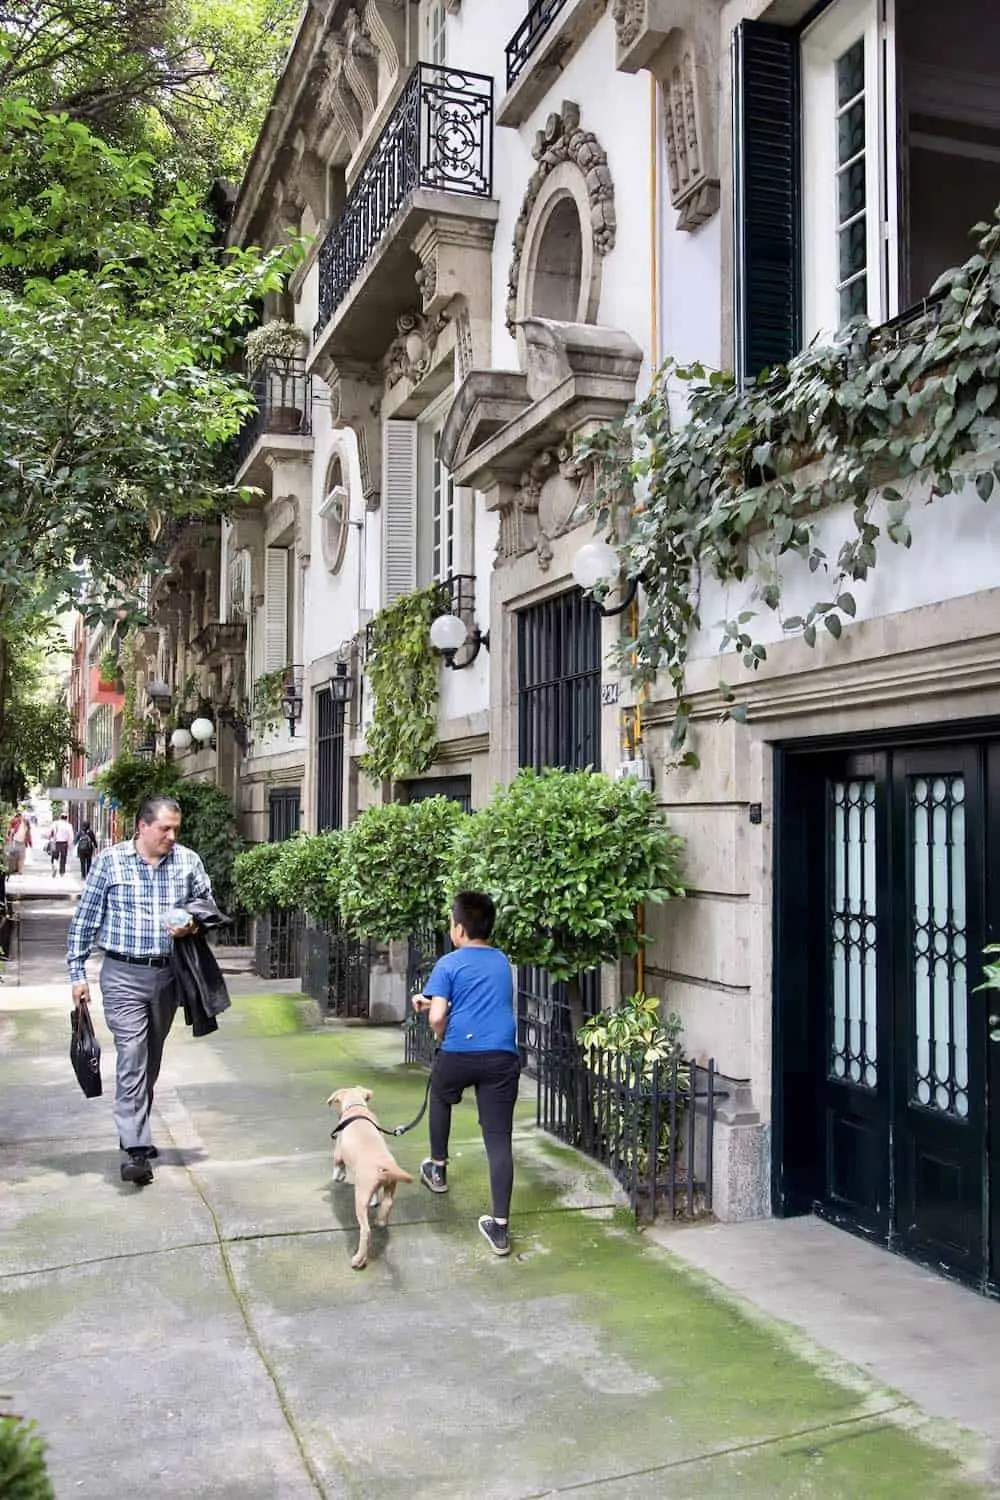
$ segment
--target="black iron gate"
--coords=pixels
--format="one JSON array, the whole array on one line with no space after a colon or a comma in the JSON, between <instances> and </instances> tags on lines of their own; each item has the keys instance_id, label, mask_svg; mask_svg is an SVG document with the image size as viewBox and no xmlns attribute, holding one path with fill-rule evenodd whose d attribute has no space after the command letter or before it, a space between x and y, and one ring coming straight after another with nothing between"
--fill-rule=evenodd
<instances>
[{"instance_id":1,"label":"black iron gate","mask_svg":"<svg viewBox=\"0 0 1000 1500\"><path fill-rule=\"evenodd\" d=\"M302 939L304 920L301 913L274 908L257 919L255 930L255 969L260 978L285 979L299 977L302 966ZM282 842L298 833L300 826L301 796L299 787L270 789L268 808L268 842L273 843Z\"/></svg>"},{"instance_id":2,"label":"black iron gate","mask_svg":"<svg viewBox=\"0 0 1000 1500\"><path fill-rule=\"evenodd\" d=\"M328 688L316 694L316 766L317 788L317 831L322 832L343 827L344 818L344 770L345 704L335 701Z\"/></svg>"},{"instance_id":3,"label":"black iron gate","mask_svg":"<svg viewBox=\"0 0 1000 1500\"><path fill-rule=\"evenodd\" d=\"M338 924L332 927L307 927L304 936L303 991L321 1004L327 1013L340 1019L367 1019L369 1012L369 984L371 961L371 943L351 937Z\"/></svg>"},{"instance_id":4,"label":"black iron gate","mask_svg":"<svg viewBox=\"0 0 1000 1500\"><path fill-rule=\"evenodd\" d=\"M518 726L519 766L539 769L550 767L579 770L601 765L600 734L601 617L595 605L577 588L518 613ZM518 973L518 1030L523 1069L531 1075L538 1074L541 1037L571 1036L570 1014L565 984L553 982L542 969L523 966ZM592 1016L599 1007L599 974L595 970L583 977L583 1014Z\"/></svg>"}]
</instances>

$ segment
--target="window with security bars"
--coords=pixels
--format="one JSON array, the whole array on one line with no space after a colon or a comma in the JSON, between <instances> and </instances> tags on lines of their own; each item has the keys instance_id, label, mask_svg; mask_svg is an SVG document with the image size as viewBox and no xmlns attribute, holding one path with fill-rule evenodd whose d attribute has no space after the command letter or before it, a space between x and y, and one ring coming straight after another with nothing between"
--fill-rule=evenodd
<instances>
[{"instance_id":1,"label":"window with security bars","mask_svg":"<svg viewBox=\"0 0 1000 1500\"><path fill-rule=\"evenodd\" d=\"M316 694L316 733L317 831L322 832L342 827L344 819L344 801L343 797L344 765L345 705L336 701L327 688Z\"/></svg>"},{"instance_id":2,"label":"window with security bars","mask_svg":"<svg viewBox=\"0 0 1000 1500\"><path fill-rule=\"evenodd\" d=\"M600 730L601 618L595 606L578 588L520 611L517 617L518 723L519 766L539 769L554 767L572 770L601 767ZM518 969L517 1001L519 1046L524 1070L535 1076L544 1065L552 1038L572 1031L565 983L553 982L546 972L532 965ZM595 969L582 977L584 1014L591 1015L599 1008L599 974Z\"/></svg>"}]
</instances>

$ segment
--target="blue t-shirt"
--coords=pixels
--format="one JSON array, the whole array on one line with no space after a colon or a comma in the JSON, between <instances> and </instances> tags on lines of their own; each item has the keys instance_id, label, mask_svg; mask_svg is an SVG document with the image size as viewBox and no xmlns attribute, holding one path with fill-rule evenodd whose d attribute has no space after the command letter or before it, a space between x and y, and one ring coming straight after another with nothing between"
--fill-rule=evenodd
<instances>
[{"instance_id":1,"label":"blue t-shirt","mask_svg":"<svg viewBox=\"0 0 1000 1500\"><path fill-rule=\"evenodd\" d=\"M450 1002L449 1018L442 1046L443 1051L460 1052L517 1051L512 972L509 960L499 949L491 947L464 947L448 953L437 962L424 988L424 995L442 997Z\"/></svg>"}]
</instances>

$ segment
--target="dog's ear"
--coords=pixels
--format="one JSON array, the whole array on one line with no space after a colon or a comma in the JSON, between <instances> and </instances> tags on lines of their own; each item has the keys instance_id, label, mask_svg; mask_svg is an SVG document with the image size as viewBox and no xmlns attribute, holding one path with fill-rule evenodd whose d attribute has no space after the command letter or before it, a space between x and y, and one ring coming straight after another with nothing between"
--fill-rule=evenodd
<instances>
[{"instance_id":1,"label":"dog's ear","mask_svg":"<svg viewBox=\"0 0 1000 1500\"><path fill-rule=\"evenodd\" d=\"M338 1090L330 1095L326 1102L328 1107L336 1106L339 1110L345 1090Z\"/></svg>"},{"instance_id":2,"label":"dog's ear","mask_svg":"<svg viewBox=\"0 0 1000 1500\"><path fill-rule=\"evenodd\" d=\"M373 1098L372 1090L364 1089L360 1092L362 1092L365 1103L369 1102Z\"/></svg>"}]
</instances>

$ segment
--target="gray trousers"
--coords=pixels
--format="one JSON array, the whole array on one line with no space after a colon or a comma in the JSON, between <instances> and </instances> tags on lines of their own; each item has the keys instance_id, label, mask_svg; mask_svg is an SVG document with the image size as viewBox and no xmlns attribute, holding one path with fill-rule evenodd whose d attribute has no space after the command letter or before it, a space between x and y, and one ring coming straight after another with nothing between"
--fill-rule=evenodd
<instances>
[{"instance_id":1,"label":"gray trousers","mask_svg":"<svg viewBox=\"0 0 1000 1500\"><path fill-rule=\"evenodd\" d=\"M100 976L104 1016L115 1043L117 1059L114 1113L121 1144L125 1149L152 1145L150 1118L155 1086L160 1070L164 1042L171 1028L177 1007L176 993L170 970L130 965L105 957Z\"/></svg>"}]
</instances>

